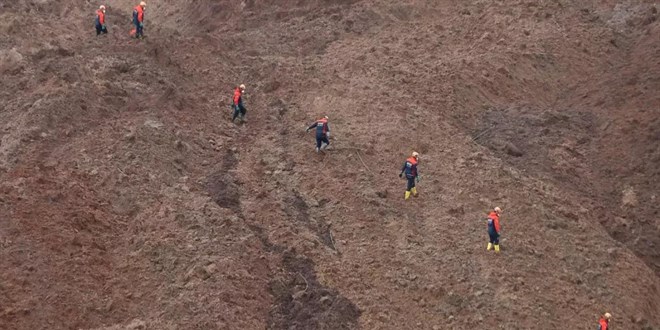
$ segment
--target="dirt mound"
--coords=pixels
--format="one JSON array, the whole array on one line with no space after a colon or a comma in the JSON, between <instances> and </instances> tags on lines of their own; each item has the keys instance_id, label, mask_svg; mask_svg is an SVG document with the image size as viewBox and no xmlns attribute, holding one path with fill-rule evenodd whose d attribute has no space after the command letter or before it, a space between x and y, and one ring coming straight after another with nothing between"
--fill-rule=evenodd
<instances>
[{"instance_id":1,"label":"dirt mound","mask_svg":"<svg viewBox=\"0 0 660 330\"><path fill-rule=\"evenodd\" d=\"M490 2L478 1L210 1L149 3L144 41L128 39L133 1L121 0L108 5L108 36L95 37L91 24L96 5L72 2L23 0L0 3L0 116L0 268L1 324L10 329L308 329L468 329L483 328L528 329L543 324L556 328L587 329L595 326L599 312L610 311L616 329L654 329L660 327L659 217L656 200L659 183L660 68L657 9L653 1L545 1ZM397 176L404 158L413 150L421 152L419 198L403 202L403 183ZM487 253L484 216L496 204L503 208L502 254ZM307 125L321 115L329 115L333 138L328 152L316 154ZM229 122L232 87L246 83L247 124Z\"/></svg>"}]
</instances>

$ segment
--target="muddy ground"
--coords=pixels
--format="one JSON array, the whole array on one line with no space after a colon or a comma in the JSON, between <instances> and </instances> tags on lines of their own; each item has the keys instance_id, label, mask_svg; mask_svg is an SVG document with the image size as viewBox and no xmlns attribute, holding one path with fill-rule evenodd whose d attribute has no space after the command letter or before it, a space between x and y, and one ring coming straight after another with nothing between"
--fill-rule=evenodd
<instances>
[{"instance_id":1,"label":"muddy ground","mask_svg":"<svg viewBox=\"0 0 660 330\"><path fill-rule=\"evenodd\" d=\"M660 186L660 28L657 1L589 0L458 1L311 0L179 1L164 0L147 4L145 40L129 39L132 1L120 0L106 4L109 35L96 37L92 24L98 1L17 0L0 4L0 329L393 329L595 329L600 312L613 313L612 329L660 329L660 218L657 205ZM413 149L421 153L419 198L403 201L404 182L397 176L404 160ZM502 253L487 253L485 213L496 204L502 207ZM329 151L316 155L312 133L305 134L305 127L322 115L329 115L333 138ZM229 104L233 86L246 83L247 123L231 124Z\"/></svg>"}]
</instances>

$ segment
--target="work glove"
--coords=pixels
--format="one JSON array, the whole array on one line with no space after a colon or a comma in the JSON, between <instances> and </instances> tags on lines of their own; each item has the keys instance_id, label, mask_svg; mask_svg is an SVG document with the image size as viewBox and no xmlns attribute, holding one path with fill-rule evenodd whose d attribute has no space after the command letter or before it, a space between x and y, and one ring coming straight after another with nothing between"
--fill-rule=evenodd
<instances>
[{"instance_id":1,"label":"work glove","mask_svg":"<svg viewBox=\"0 0 660 330\"><path fill-rule=\"evenodd\" d=\"M144 27L144 24L142 22L138 25L142 28Z\"/></svg>"},{"instance_id":2,"label":"work glove","mask_svg":"<svg viewBox=\"0 0 660 330\"><path fill-rule=\"evenodd\" d=\"M102 25L102 29L105 30L106 29L106 25Z\"/></svg>"},{"instance_id":3,"label":"work glove","mask_svg":"<svg viewBox=\"0 0 660 330\"><path fill-rule=\"evenodd\" d=\"M400 173L399 176L399 178L402 178L403 177L403 173Z\"/></svg>"},{"instance_id":4,"label":"work glove","mask_svg":"<svg viewBox=\"0 0 660 330\"><path fill-rule=\"evenodd\" d=\"M330 132L328 132L330 131L326 132L326 136L329 140L330 136Z\"/></svg>"},{"instance_id":5,"label":"work glove","mask_svg":"<svg viewBox=\"0 0 660 330\"><path fill-rule=\"evenodd\" d=\"M416 182L419 183L420 179L420 176L417 176L416 178Z\"/></svg>"},{"instance_id":6,"label":"work glove","mask_svg":"<svg viewBox=\"0 0 660 330\"><path fill-rule=\"evenodd\" d=\"M306 128L305 132L306 130L306 133L309 132L309 128Z\"/></svg>"}]
</instances>

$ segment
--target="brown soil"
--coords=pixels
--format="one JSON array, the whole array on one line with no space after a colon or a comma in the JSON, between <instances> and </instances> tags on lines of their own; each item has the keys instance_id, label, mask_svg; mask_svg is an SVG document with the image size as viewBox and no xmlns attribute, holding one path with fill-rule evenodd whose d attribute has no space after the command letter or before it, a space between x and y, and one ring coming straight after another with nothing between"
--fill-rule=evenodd
<instances>
[{"instance_id":1,"label":"brown soil","mask_svg":"<svg viewBox=\"0 0 660 330\"><path fill-rule=\"evenodd\" d=\"M129 40L131 1L119 0L108 4L109 35L96 38L91 24L96 4L64 0L21 0L0 2L0 314L0 329L533 329L594 329L600 312L612 312L612 329L660 329L660 218L657 207L660 182L660 25L655 1L535 0L513 1L260 0L187 2L164 0L148 4L145 41ZM401 163L412 150L421 152L419 198L403 202L404 183L397 176ZM503 208L502 254L486 253L485 211L497 204ZM312 133L305 134L306 124L327 113L333 132L332 147L325 153L315 154ZM229 123L232 86L246 83L247 124Z\"/></svg>"}]
</instances>

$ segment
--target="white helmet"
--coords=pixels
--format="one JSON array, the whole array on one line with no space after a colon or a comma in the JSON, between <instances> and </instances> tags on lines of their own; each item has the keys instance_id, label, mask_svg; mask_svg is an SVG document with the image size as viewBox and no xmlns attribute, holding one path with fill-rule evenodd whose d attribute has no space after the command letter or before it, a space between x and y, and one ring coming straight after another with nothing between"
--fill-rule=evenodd
<instances>
[{"instance_id":1,"label":"white helmet","mask_svg":"<svg viewBox=\"0 0 660 330\"><path fill-rule=\"evenodd\" d=\"M413 151L412 153L412 157L418 157L419 156L418 152Z\"/></svg>"},{"instance_id":2,"label":"white helmet","mask_svg":"<svg viewBox=\"0 0 660 330\"><path fill-rule=\"evenodd\" d=\"M102 4L99 8L100 10L105 11L106 9L107 8L103 5Z\"/></svg>"},{"instance_id":3,"label":"white helmet","mask_svg":"<svg viewBox=\"0 0 660 330\"><path fill-rule=\"evenodd\" d=\"M141 1L139 5L144 8L145 6L146 8L146 2L145 1Z\"/></svg>"},{"instance_id":4,"label":"white helmet","mask_svg":"<svg viewBox=\"0 0 660 330\"><path fill-rule=\"evenodd\" d=\"M608 320L612 318L610 317L612 317L610 313L606 312L603 316L604 316L604 318Z\"/></svg>"},{"instance_id":5,"label":"white helmet","mask_svg":"<svg viewBox=\"0 0 660 330\"><path fill-rule=\"evenodd\" d=\"M239 87L241 90L245 90L246 86L244 84L240 84Z\"/></svg>"},{"instance_id":6,"label":"white helmet","mask_svg":"<svg viewBox=\"0 0 660 330\"><path fill-rule=\"evenodd\" d=\"M495 206L494 211L499 214L500 212L501 214L501 210L502 211L500 207L496 207Z\"/></svg>"}]
</instances>

